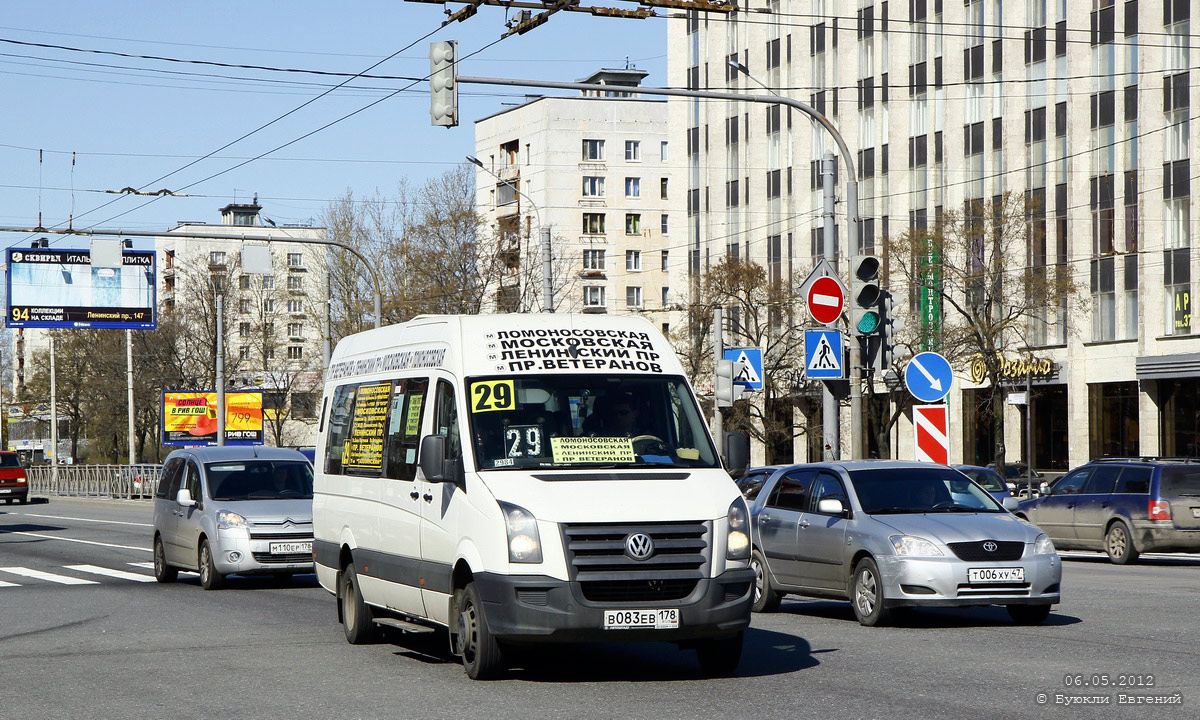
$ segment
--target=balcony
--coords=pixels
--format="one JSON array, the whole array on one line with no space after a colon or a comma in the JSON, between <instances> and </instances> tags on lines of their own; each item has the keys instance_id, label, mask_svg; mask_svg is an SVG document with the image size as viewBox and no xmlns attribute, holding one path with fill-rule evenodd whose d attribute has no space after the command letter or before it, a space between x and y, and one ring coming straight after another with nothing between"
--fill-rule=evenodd
<instances>
[{"instance_id":1,"label":"balcony","mask_svg":"<svg viewBox=\"0 0 1200 720\"><path fill-rule=\"evenodd\" d=\"M507 182L516 181L520 178L519 166L515 165L506 165L500 167L497 174L500 179Z\"/></svg>"},{"instance_id":2,"label":"balcony","mask_svg":"<svg viewBox=\"0 0 1200 720\"><path fill-rule=\"evenodd\" d=\"M578 207L589 208L602 208L607 207L607 203L605 199L599 198L583 198L578 201Z\"/></svg>"}]
</instances>

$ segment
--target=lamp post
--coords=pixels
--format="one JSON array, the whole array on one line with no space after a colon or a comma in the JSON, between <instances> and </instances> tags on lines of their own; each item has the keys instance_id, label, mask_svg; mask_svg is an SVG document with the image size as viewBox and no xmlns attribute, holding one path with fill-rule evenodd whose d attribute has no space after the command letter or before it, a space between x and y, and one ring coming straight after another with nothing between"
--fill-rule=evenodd
<instances>
[{"instance_id":1,"label":"lamp post","mask_svg":"<svg viewBox=\"0 0 1200 720\"><path fill-rule=\"evenodd\" d=\"M536 217L541 237L543 277L543 312L554 313L551 241L551 227L543 225L537 204L525 193L519 190L514 182L501 178L474 156L468 155L466 160L511 188L515 194L525 198L533 209Z\"/></svg>"}]
</instances>

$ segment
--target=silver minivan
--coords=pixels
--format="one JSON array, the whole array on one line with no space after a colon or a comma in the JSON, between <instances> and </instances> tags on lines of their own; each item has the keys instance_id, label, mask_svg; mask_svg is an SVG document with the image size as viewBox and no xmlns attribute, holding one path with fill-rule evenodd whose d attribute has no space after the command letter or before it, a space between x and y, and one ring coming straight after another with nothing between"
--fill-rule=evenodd
<instances>
[{"instance_id":1,"label":"silver minivan","mask_svg":"<svg viewBox=\"0 0 1200 720\"><path fill-rule=\"evenodd\" d=\"M753 547L751 564L756 573L754 611L773 611L786 594L850 600L856 617L864 625L883 624L895 608L1004 605L1015 622L1030 624L1043 622L1060 599L1061 565L1052 541L1035 527L1013 515L980 486L953 468L927 463L892 461L850 461L798 465L780 468L750 497Z\"/></svg>"},{"instance_id":2,"label":"silver minivan","mask_svg":"<svg viewBox=\"0 0 1200 720\"><path fill-rule=\"evenodd\" d=\"M202 586L208 591L223 586L226 575L269 574L279 576L314 572L312 515L313 477L311 464L300 452L290 449L247 446L225 446L174 450L166 459L154 502L153 550L155 577L160 582L174 582L180 570L199 571Z\"/></svg>"}]
</instances>

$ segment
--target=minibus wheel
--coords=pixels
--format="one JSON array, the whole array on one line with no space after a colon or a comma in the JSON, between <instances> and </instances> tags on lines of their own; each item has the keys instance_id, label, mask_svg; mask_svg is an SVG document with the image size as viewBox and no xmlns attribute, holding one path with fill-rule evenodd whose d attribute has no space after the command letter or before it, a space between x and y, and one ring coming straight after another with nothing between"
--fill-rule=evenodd
<instances>
[{"instance_id":1,"label":"minibus wheel","mask_svg":"<svg viewBox=\"0 0 1200 720\"><path fill-rule=\"evenodd\" d=\"M498 642L490 632L485 616L484 606L480 599L475 583L471 582L456 592L455 605L458 611L457 617L453 619L455 626L456 653L462 658L464 669L469 677L476 680L488 680L500 676L505 669L503 654Z\"/></svg>"},{"instance_id":2,"label":"minibus wheel","mask_svg":"<svg viewBox=\"0 0 1200 720\"><path fill-rule=\"evenodd\" d=\"M378 626L374 624L374 611L363 601L359 588L354 564L350 563L342 570L338 596L345 635L349 643L355 645L375 642L379 636Z\"/></svg>"}]
</instances>

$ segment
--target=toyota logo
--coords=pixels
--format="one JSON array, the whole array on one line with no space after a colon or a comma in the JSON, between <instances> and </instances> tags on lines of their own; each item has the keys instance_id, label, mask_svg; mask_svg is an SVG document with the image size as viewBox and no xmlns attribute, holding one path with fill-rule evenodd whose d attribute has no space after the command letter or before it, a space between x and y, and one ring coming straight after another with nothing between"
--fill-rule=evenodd
<instances>
[{"instance_id":1,"label":"toyota logo","mask_svg":"<svg viewBox=\"0 0 1200 720\"><path fill-rule=\"evenodd\" d=\"M982 544L982 548L989 553L994 552L998 549L998 545L996 542L988 540Z\"/></svg>"},{"instance_id":2,"label":"toyota logo","mask_svg":"<svg viewBox=\"0 0 1200 720\"><path fill-rule=\"evenodd\" d=\"M644 560L649 558L654 552L654 546L652 538L647 534L638 532L628 535L625 540L625 552L627 556L635 560Z\"/></svg>"}]
</instances>

